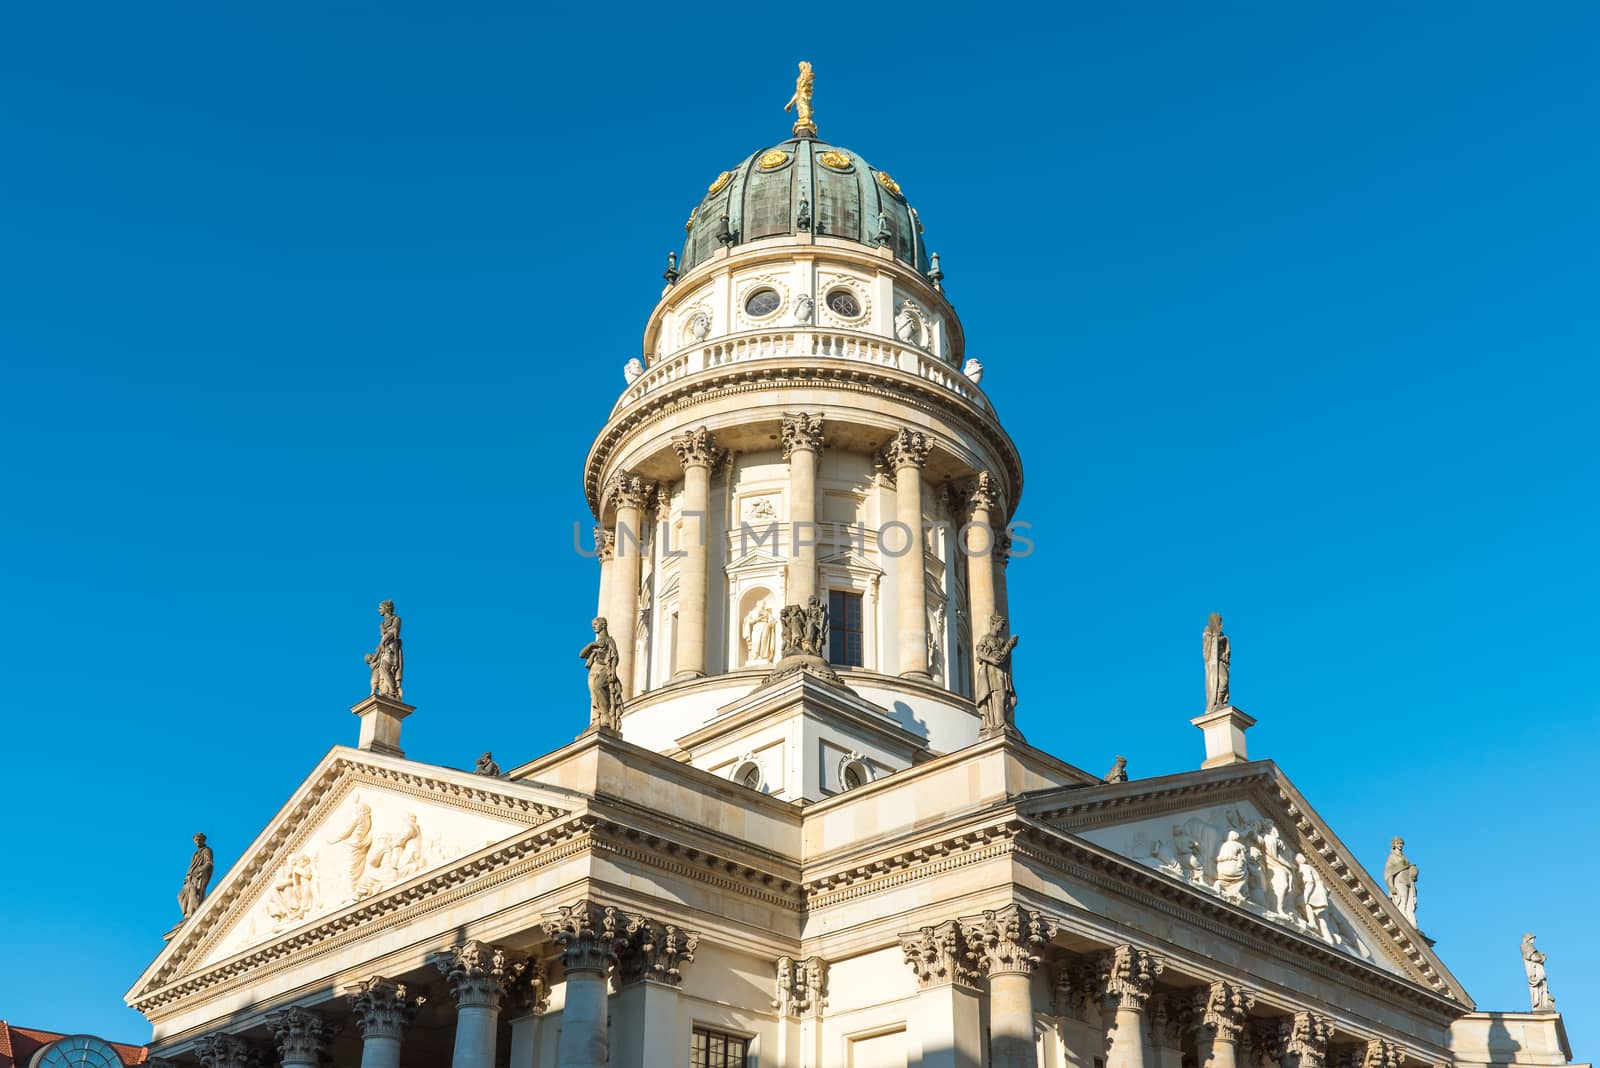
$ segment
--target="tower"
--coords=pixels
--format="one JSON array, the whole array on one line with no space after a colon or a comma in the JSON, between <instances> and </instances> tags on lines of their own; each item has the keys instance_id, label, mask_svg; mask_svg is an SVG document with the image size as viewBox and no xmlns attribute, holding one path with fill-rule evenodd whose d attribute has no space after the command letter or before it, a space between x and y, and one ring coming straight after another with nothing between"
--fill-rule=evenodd
<instances>
[{"instance_id":1,"label":"tower","mask_svg":"<svg viewBox=\"0 0 1600 1068\"><path fill-rule=\"evenodd\" d=\"M617 643L625 706L623 737L792 800L815 799L977 740L981 720L974 704L973 644L1005 608L1005 530L1022 488L1021 458L972 372L963 374L965 338L917 214L898 181L857 153L818 139L803 73L804 117L788 140L760 149L715 177L689 215L681 258L670 259L666 285L644 328L642 355L588 453L584 477L601 550L599 610ZM826 607L830 634L818 650L829 668L784 676L784 609Z\"/></svg>"}]
</instances>

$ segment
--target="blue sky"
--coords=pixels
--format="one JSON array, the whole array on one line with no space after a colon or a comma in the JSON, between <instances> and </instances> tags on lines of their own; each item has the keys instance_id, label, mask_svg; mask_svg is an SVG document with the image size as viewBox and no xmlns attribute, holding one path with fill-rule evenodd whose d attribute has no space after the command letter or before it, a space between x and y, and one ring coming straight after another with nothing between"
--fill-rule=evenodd
<instances>
[{"instance_id":1,"label":"blue sky","mask_svg":"<svg viewBox=\"0 0 1600 1068\"><path fill-rule=\"evenodd\" d=\"M379 598L396 598L406 622L409 755L463 767L487 747L509 766L569 741L587 718L581 665L596 571L570 551L572 522L586 519L580 461L615 397L688 211L716 173L784 135L795 60L814 61L821 133L894 173L922 215L991 396L1023 452L1037 553L1011 567L1021 725L1033 743L1098 773L1121 751L1136 777L1188 769L1201 759L1199 630L1219 610L1234 641L1234 698L1257 718L1250 752L1275 759L1371 870L1398 833L1421 868L1421 924L1481 1007L1526 1008L1518 938L1536 930L1580 1060L1596 1055L1600 943L1594 924L1593 769L1600 729L1595 403L1600 345L1593 4L1092 5L878 9L865 21L809 7L538 10L535 5L86 5L12 6L0 19L0 500L0 706L5 718L3 941L0 1018L139 1041L149 1029L119 998L161 946L196 829L230 864L331 744L353 743Z\"/></svg>"}]
</instances>

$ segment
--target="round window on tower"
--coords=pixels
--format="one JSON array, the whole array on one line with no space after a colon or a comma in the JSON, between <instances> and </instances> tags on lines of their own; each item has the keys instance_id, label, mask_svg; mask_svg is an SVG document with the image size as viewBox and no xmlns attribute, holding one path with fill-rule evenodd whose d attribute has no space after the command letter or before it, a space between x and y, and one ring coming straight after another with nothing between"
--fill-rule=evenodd
<instances>
[{"instance_id":1,"label":"round window on tower","mask_svg":"<svg viewBox=\"0 0 1600 1068\"><path fill-rule=\"evenodd\" d=\"M782 303L782 299L776 291L770 288L761 288L750 294L746 299L744 307L747 315L756 319L768 317L778 311Z\"/></svg>"},{"instance_id":2,"label":"round window on tower","mask_svg":"<svg viewBox=\"0 0 1600 1068\"><path fill-rule=\"evenodd\" d=\"M733 781L745 787L759 792L763 790L764 785L764 773L759 763L751 759L745 759L735 768L732 777Z\"/></svg>"},{"instance_id":3,"label":"round window on tower","mask_svg":"<svg viewBox=\"0 0 1600 1068\"><path fill-rule=\"evenodd\" d=\"M861 313L860 301L851 290L844 288L837 288L830 291L826 297L826 303L829 309L842 318L853 319L860 317Z\"/></svg>"},{"instance_id":4,"label":"round window on tower","mask_svg":"<svg viewBox=\"0 0 1600 1068\"><path fill-rule=\"evenodd\" d=\"M842 791L849 791L864 785L872 780L871 772L867 764L862 759L850 759L842 767L840 771L840 782Z\"/></svg>"}]
</instances>

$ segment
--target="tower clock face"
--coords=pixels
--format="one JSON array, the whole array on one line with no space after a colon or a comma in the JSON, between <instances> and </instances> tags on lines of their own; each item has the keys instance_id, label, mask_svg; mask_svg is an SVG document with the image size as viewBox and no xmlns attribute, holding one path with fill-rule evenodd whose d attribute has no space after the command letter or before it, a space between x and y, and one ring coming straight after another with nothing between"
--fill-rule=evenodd
<instances>
[{"instance_id":1,"label":"tower clock face","mask_svg":"<svg viewBox=\"0 0 1600 1068\"><path fill-rule=\"evenodd\" d=\"M859 302L853 293L846 289L835 289L827 295L826 300L828 307L835 313L846 318L857 318L860 314L860 306Z\"/></svg>"}]
</instances>

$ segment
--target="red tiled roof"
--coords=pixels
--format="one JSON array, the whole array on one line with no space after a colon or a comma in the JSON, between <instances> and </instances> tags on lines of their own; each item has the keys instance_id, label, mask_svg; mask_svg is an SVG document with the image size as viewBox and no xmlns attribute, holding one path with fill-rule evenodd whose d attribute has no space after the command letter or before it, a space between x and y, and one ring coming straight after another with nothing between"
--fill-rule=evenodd
<instances>
[{"instance_id":1,"label":"red tiled roof","mask_svg":"<svg viewBox=\"0 0 1600 1068\"><path fill-rule=\"evenodd\" d=\"M0 1020L0 1068L26 1068L28 1062L38 1050L63 1037L64 1033L17 1027ZM107 1041L126 1066L144 1065L148 1059L148 1047Z\"/></svg>"}]
</instances>

